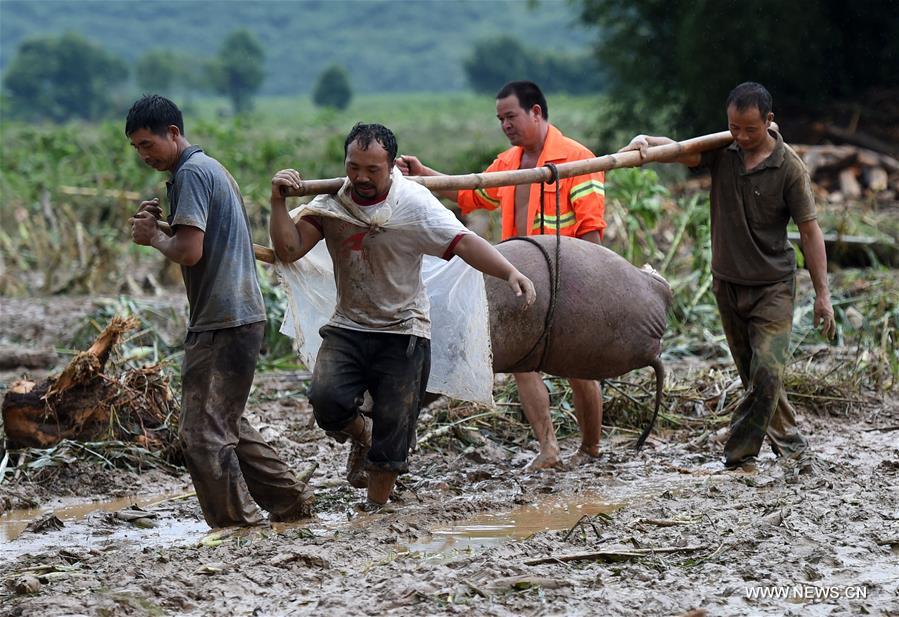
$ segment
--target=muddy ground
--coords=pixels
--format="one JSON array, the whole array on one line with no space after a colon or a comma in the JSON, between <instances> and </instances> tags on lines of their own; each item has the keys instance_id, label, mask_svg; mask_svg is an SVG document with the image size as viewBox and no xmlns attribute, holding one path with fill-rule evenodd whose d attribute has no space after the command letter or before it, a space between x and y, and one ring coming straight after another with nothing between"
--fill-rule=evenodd
<instances>
[{"instance_id":1,"label":"muddy ground","mask_svg":"<svg viewBox=\"0 0 899 617\"><path fill-rule=\"evenodd\" d=\"M711 615L899 615L899 398L871 392L856 412L827 414L799 400L802 422L820 461L812 474L776 460L766 446L756 468L726 472L720 460L721 446L715 433L693 429L659 431L640 453L628 448L635 434L610 427L603 439L604 453L595 463L575 470L527 474L522 467L536 451L512 405L508 414L526 448L518 447L482 428L478 435L453 430L427 441L413 456L413 472L402 477L397 501L385 511L365 515L354 508L364 494L341 481L347 446L332 443L316 428L305 396L306 374L297 372L258 373L247 415L297 469L319 462L313 481L318 497L313 519L233 534L209 534L185 474L107 468L97 457L79 455L66 464L0 476L0 566L0 615L284 615L293 614L680 615L696 609ZM1 343L49 348L90 309L88 300L23 301L14 307L4 298L4 320L14 314L14 332L5 325ZM53 510L65 526L36 533L22 531L26 524ZM672 365L668 381L684 383L709 369L709 365ZM425 415L418 436L437 428L434 411ZM150 512L145 516L127 512L132 503ZM28 314L51 317L36 326ZM578 442L569 438L562 447L573 451ZM5 387L15 370L1 375ZM750 597L762 593L789 597Z\"/></svg>"}]
</instances>

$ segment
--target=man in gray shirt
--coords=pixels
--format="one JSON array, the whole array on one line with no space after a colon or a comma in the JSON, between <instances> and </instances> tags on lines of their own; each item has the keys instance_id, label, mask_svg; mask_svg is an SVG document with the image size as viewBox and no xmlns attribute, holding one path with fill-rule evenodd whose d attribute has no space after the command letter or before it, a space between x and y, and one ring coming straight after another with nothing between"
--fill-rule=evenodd
<instances>
[{"instance_id":1,"label":"man in gray shirt","mask_svg":"<svg viewBox=\"0 0 899 617\"><path fill-rule=\"evenodd\" d=\"M259 524L263 519L256 504L269 511L271 520L291 520L308 515L312 495L243 416L264 334L265 310L257 279L249 224L238 185L223 165L186 140L181 112L175 104L162 96L150 95L137 100L128 113L125 132L143 161L155 169L172 174L167 184L172 236L160 232L156 223L162 212L156 200L144 201L131 221L133 242L153 247L181 266L190 308L190 315L182 371L182 412L179 432L187 466L207 523L212 527Z\"/></svg>"}]
</instances>

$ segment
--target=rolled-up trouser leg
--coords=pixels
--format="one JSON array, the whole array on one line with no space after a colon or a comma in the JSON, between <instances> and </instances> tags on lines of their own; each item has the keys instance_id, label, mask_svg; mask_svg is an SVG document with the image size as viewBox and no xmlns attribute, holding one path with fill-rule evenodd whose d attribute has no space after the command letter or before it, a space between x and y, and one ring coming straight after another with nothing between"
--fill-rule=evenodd
<instances>
[{"instance_id":1,"label":"rolled-up trouser leg","mask_svg":"<svg viewBox=\"0 0 899 617\"><path fill-rule=\"evenodd\" d=\"M205 519L211 527L256 524L263 518L250 497L243 475L237 449L239 439L241 418L252 382L261 339L249 325L225 330L187 333L182 371L182 413L179 433L187 467L193 481Z\"/></svg>"},{"instance_id":2,"label":"rolled-up trouser leg","mask_svg":"<svg viewBox=\"0 0 899 617\"><path fill-rule=\"evenodd\" d=\"M408 471L407 456L413 438L420 405L430 368L430 340L408 335L357 331L327 326L320 330L323 340L315 364L309 397L318 426L332 434L338 434L357 417L367 388L372 397L372 443L368 455L366 468L371 470L399 472Z\"/></svg>"},{"instance_id":3,"label":"rolled-up trouser leg","mask_svg":"<svg viewBox=\"0 0 899 617\"><path fill-rule=\"evenodd\" d=\"M369 381L368 388L373 400L372 416L373 420L372 445L368 455L367 470L404 473L408 470L407 454L415 437L416 425L430 370L430 340L410 335L376 334L377 339L372 339L372 361L369 366Z\"/></svg>"},{"instance_id":4,"label":"rolled-up trouser leg","mask_svg":"<svg viewBox=\"0 0 899 617\"><path fill-rule=\"evenodd\" d=\"M367 333L329 326L320 329L322 344L317 355L308 396L318 426L340 441L345 441L348 436L341 432L357 417L366 389L366 370L367 360L365 356L364 343Z\"/></svg>"},{"instance_id":5,"label":"rolled-up trouser leg","mask_svg":"<svg viewBox=\"0 0 899 617\"><path fill-rule=\"evenodd\" d=\"M728 343L746 390L732 418L730 435L725 445L725 463L735 465L759 453L772 416L783 389L783 373L786 365L792 321L793 280L762 286L744 286L715 280L715 293Z\"/></svg>"}]
</instances>

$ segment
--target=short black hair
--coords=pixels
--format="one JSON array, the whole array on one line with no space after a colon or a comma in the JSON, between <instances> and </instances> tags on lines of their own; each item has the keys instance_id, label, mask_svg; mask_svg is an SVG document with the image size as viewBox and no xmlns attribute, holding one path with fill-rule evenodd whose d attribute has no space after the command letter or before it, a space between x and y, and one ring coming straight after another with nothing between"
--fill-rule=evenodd
<instances>
[{"instance_id":1,"label":"short black hair","mask_svg":"<svg viewBox=\"0 0 899 617\"><path fill-rule=\"evenodd\" d=\"M771 111L773 106L772 97L768 90L760 84L755 82L744 82L735 87L729 94L726 103L726 109L733 105L739 111L744 111L752 107L757 107L764 120Z\"/></svg>"},{"instance_id":2,"label":"short black hair","mask_svg":"<svg viewBox=\"0 0 899 617\"><path fill-rule=\"evenodd\" d=\"M373 141L377 141L387 152L390 165L392 166L396 158L398 150L396 138L393 132L383 125L374 123L370 124L358 123L353 126L346 138L344 146L344 152L346 157L349 145L357 141L361 150L367 150Z\"/></svg>"},{"instance_id":3,"label":"short black hair","mask_svg":"<svg viewBox=\"0 0 899 617\"><path fill-rule=\"evenodd\" d=\"M130 109L127 116L125 130L126 136L130 136L134 132L141 129L147 129L158 135L165 135L169 126L173 125L178 127L183 136L184 132L183 117L179 108L170 100L160 95L150 94L142 97L135 102Z\"/></svg>"},{"instance_id":4,"label":"short black hair","mask_svg":"<svg viewBox=\"0 0 899 617\"><path fill-rule=\"evenodd\" d=\"M548 121L548 106L544 95L538 85L530 81L512 81L503 86L497 94L495 98L498 100L513 95L517 97L521 107L525 110L530 110L532 106L536 104L540 106L543 118Z\"/></svg>"}]
</instances>

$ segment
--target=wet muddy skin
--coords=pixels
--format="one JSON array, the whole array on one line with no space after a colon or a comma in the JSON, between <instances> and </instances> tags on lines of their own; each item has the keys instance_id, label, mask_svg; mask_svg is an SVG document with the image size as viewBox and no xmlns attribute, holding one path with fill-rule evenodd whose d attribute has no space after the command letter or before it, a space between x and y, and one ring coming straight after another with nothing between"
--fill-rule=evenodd
<instances>
[{"instance_id":1,"label":"wet muddy skin","mask_svg":"<svg viewBox=\"0 0 899 617\"><path fill-rule=\"evenodd\" d=\"M311 481L318 494L314 517L295 524L255 528L237 533L212 533L205 525L187 476L111 469L80 459L41 476L5 474L0 491L0 567L0 616L13 615L489 615L680 615L698 607L713 615L899 615L899 431L899 402L894 395L875 400L853 416L823 417L801 408L803 428L820 458L821 470L808 476L774 458L766 444L754 470L723 470L722 445L688 430L656 433L640 453L628 448L634 435L613 430L603 435L601 457L594 463L575 470L526 474L522 469L537 449L532 440L526 449L492 441L476 449L451 439L413 453L411 473L402 477L397 501L384 511L364 515L354 509L365 493L349 487L343 478L347 447L327 439L315 426L300 373L258 373L246 417L296 470L315 458L321 465ZM749 598L747 589L798 585L805 594L823 589L836 595L825 598ZM65 527L40 533L23 532L23 524L52 510ZM155 515L147 527L114 516L134 504ZM585 552L606 557L571 561L560 559ZM565 454L577 449L577 437L561 442Z\"/></svg>"}]
</instances>

